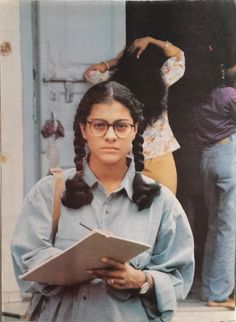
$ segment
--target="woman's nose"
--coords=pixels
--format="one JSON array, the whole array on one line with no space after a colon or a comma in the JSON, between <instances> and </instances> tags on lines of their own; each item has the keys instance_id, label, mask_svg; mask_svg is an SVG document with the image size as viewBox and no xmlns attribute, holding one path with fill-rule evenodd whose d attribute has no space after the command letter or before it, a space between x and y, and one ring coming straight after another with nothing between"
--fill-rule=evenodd
<instances>
[{"instance_id":1,"label":"woman's nose","mask_svg":"<svg viewBox=\"0 0 236 322\"><path fill-rule=\"evenodd\" d=\"M115 132L113 127L111 126L110 125L105 135L105 138L108 139L113 140L117 139L117 136Z\"/></svg>"}]
</instances>

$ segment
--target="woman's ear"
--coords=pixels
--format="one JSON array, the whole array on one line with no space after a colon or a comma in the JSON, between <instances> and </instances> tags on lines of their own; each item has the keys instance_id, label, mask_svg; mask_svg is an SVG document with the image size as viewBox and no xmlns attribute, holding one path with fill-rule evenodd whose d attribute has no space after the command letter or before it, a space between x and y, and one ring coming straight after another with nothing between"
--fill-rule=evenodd
<instances>
[{"instance_id":1,"label":"woman's ear","mask_svg":"<svg viewBox=\"0 0 236 322\"><path fill-rule=\"evenodd\" d=\"M85 140L87 140L86 128L86 124L81 123L79 124L81 131L82 135Z\"/></svg>"}]
</instances>

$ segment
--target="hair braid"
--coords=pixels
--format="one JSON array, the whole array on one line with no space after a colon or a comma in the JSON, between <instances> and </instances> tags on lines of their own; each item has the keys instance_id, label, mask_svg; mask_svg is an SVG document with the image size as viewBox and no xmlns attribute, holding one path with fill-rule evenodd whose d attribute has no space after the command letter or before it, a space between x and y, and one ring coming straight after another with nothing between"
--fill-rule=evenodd
<instances>
[{"instance_id":1,"label":"hair braid","mask_svg":"<svg viewBox=\"0 0 236 322\"><path fill-rule=\"evenodd\" d=\"M148 183L144 181L142 176L140 172L142 172L144 168L144 160L143 149L142 145L144 140L141 134L143 130L140 130L136 135L136 136L133 142L133 150L134 158L136 173L133 182L133 193L132 197L133 201L138 205L139 211L146 208L149 208L151 205L155 196L159 195L161 186L157 182L153 183Z\"/></svg>"},{"instance_id":2,"label":"hair braid","mask_svg":"<svg viewBox=\"0 0 236 322\"><path fill-rule=\"evenodd\" d=\"M87 204L91 203L92 199L93 199L93 195L89 186L84 182L82 174L83 172L83 159L86 155L85 148L85 141L83 137L80 129L80 125L78 119L78 112L75 117L74 128L74 146L75 156L74 161L76 168L76 173L73 178L67 179L66 184L66 189L62 201L63 205L73 209L77 209Z\"/></svg>"},{"instance_id":3,"label":"hair braid","mask_svg":"<svg viewBox=\"0 0 236 322\"><path fill-rule=\"evenodd\" d=\"M76 167L76 171L80 173L83 169L83 159L86 155L85 146L85 141L82 136L79 123L76 118L74 125L74 135L75 139L74 140L74 147L75 155L74 162Z\"/></svg>"},{"instance_id":4,"label":"hair braid","mask_svg":"<svg viewBox=\"0 0 236 322\"><path fill-rule=\"evenodd\" d=\"M135 166L136 171L138 172L142 172L144 168L144 159L143 150L143 146L142 146L144 141L143 137L141 133L137 133L135 138L133 141L133 151Z\"/></svg>"}]
</instances>

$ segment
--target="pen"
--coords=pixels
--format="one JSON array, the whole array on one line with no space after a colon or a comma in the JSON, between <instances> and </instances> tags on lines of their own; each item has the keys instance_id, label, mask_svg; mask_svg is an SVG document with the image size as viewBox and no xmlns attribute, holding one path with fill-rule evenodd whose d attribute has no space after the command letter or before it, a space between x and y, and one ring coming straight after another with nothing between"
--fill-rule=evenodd
<instances>
[{"instance_id":1,"label":"pen","mask_svg":"<svg viewBox=\"0 0 236 322\"><path fill-rule=\"evenodd\" d=\"M85 225L80 222L80 225L89 230L91 231L93 230L89 227Z\"/></svg>"}]
</instances>

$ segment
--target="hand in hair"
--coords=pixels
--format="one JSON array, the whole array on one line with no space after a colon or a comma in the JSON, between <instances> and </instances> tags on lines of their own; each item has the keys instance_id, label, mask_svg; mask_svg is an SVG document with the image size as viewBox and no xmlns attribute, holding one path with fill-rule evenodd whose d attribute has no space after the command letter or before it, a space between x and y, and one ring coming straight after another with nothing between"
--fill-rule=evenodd
<instances>
[{"instance_id":1,"label":"hand in hair","mask_svg":"<svg viewBox=\"0 0 236 322\"><path fill-rule=\"evenodd\" d=\"M150 37L147 36L147 37L140 38L135 40L130 46L128 49L128 51L132 53L137 52L136 56L138 60L139 59L144 50L147 48L150 42Z\"/></svg>"},{"instance_id":2,"label":"hand in hair","mask_svg":"<svg viewBox=\"0 0 236 322\"><path fill-rule=\"evenodd\" d=\"M88 74L92 71L98 71L102 73L104 73L107 69L106 65L102 62L101 63L93 64L88 67L85 71L84 73L85 77L86 75L90 75Z\"/></svg>"},{"instance_id":3,"label":"hand in hair","mask_svg":"<svg viewBox=\"0 0 236 322\"><path fill-rule=\"evenodd\" d=\"M178 57L181 51L180 48L179 48L167 41L164 41L148 36L145 37L137 39L132 43L128 49L128 51L132 53L137 52L136 56L138 60L139 59L141 55L148 46L150 44L152 44L162 49L166 57L171 57L175 56Z\"/></svg>"}]
</instances>

